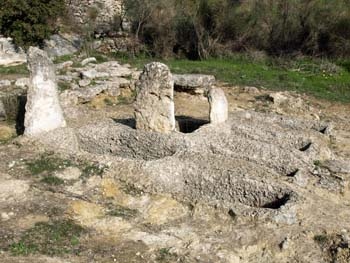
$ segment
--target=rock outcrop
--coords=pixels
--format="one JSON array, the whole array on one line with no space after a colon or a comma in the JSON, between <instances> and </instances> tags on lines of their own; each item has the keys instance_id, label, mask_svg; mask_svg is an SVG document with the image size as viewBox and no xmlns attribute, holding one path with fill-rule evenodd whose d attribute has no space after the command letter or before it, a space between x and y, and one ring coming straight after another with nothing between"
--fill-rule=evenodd
<instances>
[{"instance_id":1,"label":"rock outcrop","mask_svg":"<svg viewBox=\"0 0 350 263\"><path fill-rule=\"evenodd\" d=\"M135 105L135 109L136 129L166 133L175 130L175 113L173 97L174 93L174 88L173 79L169 69L166 65L156 62L146 65L142 74L141 74L137 88L137 95Z\"/></svg>"},{"instance_id":2,"label":"rock outcrop","mask_svg":"<svg viewBox=\"0 0 350 263\"><path fill-rule=\"evenodd\" d=\"M13 39L9 38L0 37L0 66L12 66L21 64L26 63L26 56L22 49L18 48L18 49L13 45L12 40Z\"/></svg>"},{"instance_id":3,"label":"rock outcrop","mask_svg":"<svg viewBox=\"0 0 350 263\"><path fill-rule=\"evenodd\" d=\"M210 106L210 122L215 124L217 123L221 123L225 122L228 118L228 102L226 98L225 94L223 90L219 88L211 88L209 91L208 95L208 99Z\"/></svg>"},{"instance_id":4,"label":"rock outcrop","mask_svg":"<svg viewBox=\"0 0 350 263\"><path fill-rule=\"evenodd\" d=\"M37 48L30 47L28 54L28 58L30 73L30 85L28 91L25 119L25 135L30 136L35 136L44 132L47 132L62 127L66 126L61 107L59 102L57 88L54 65L45 52Z\"/></svg>"}]
</instances>

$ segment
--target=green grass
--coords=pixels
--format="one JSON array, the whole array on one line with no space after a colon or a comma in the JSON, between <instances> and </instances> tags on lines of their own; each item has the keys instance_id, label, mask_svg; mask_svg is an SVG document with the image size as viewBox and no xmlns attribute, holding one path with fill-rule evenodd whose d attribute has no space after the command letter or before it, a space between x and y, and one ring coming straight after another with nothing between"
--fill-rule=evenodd
<instances>
[{"instance_id":1,"label":"green grass","mask_svg":"<svg viewBox=\"0 0 350 263\"><path fill-rule=\"evenodd\" d=\"M69 55L65 55L57 57L53 60L54 64L57 64L69 61L73 61L73 60L75 56L74 54L67 54Z\"/></svg>"},{"instance_id":2,"label":"green grass","mask_svg":"<svg viewBox=\"0 0 350 263\"><path fill-rule=\"evenodd\" d=\"M60 221L46 222L42 222L35 224L35 226L24 233L18 242L12 243L9 248L10 252L15 256L25 256L31 254L38 254L36 253L52 256L57 256L70 253L78 253L79 249L79 238L85 231L82 227L69 220L58 220Z\"/></svg>"},{"instance_id":3,"label":"green grass","mask_svg":"<svg viewBox=\"0 0 350 263\"><path fill-rule=\"evenodd\" d=\"M96 163L85 163L81 165L82 171L81 178L86 178L84 179L94 176L102 176L106 168L106 167L100 165Z\"/></svg>"},{"instance_id":4,"label":"green grass","mask_svg":"<svg viewBox=\"0 0 350 263\"><path fill-rule=\"evenodd\" d=\"M42 180L41 178L41 182L42 182L49 185L54 186L56 186L64 184L64 180L61 179L55 176L49 175L48 176L44 176Z\"/></svg>"},{"instance_id":5,"label":"green grass","mask_svg":"<svg viewBox=\"0 0 350 263\"><path fill-rule=\"evenodd\" d=\"M62 159L57 157L49 156L44 156L44 155L39 158L31 161L26 162L28 168L32 175L39 175L45 172L50 173L60 170L64 170L63 169L73 165L73 164L70 160Z\"/></svg>"},{"instance_id":6,"label":"green grass","mask_svg":"<svg viewBox=\"0 0 350 263\"><path fill-rule=\"evenodd\" d=\"M254 86L260 88L265 88L271 90L283 90L295 91L313 96L317 98L348 103L350 102L350 61L340 61L336 63L332 63L326 60L305 58L292 60L293 59L274 59L270 58L262 61L258 61L243 55L237 55L230 58L214 58L201 61L179 60L174 59L168 60L158 60L167 64L173 73L180 73L178 74L190 73L213 74L220 81L233 85ZM158 59L144 57L136 58L120 55L116 55L116 59L124 63L129 63L141 69L143 65L151 61L156 61Z\"/></svg>"},{"instance_id":7,"label":"green grass","mask_svg":"<svg viewBox=\"0 0 350 263\"><path fill-rule=\"evenodd\" d=\"M19 75L28 75L29 73L28 69L26 64L21 64L21 65L5 67L4 66L0 66L0 75L10 75L14 74Z\"/></svg>"}]
</instances>

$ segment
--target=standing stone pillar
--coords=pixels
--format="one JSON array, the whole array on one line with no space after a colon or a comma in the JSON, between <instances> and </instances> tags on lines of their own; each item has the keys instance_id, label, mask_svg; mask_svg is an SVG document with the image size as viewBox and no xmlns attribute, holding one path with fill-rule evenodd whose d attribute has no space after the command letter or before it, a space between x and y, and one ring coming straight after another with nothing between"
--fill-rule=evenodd
<instances>
[{"instance_id":1,"label":"standing stone pillar","mask_svg":"<svg viewBox=\"0 0 350 263\"><path fill-rule=\"evenodd\" d=\"M47 53L37 48L31 47L28 52L28 59L30 74L30 83L27 96L25 119L25 130L24 134L30 136L34 136L44 132L47 132L62 127L66 126L61 107L59 103L54 65L48 57Z\"/></svg>"},{"instance_id":2,"label":"standing stone pillar","mask_svg":"<svg viewBox=\"0 0 350 263\"><path fill-rule=\"evenodd\" d=\"M223 90L219 88L211 88L209 91L208 95L208 99L210 106L210 123L216 124L225 122L228 118L228 103L227 99Z\"/></svg>"},{"instance_id":3,"label":"standing stone pillar","mask_svg":"<svg viewBox=\"0 0 350 263\"><path fill-rule=\"evenodd\" d=\"M135 111L136 129L166 133L170 132L175 130L175 113L173 96L174 98L174 84L172 76L168 67L162 63L155 62L145 65L143 72L140 77L137 87L137 94L135 104Z\"/></svg>"}]
</instances>

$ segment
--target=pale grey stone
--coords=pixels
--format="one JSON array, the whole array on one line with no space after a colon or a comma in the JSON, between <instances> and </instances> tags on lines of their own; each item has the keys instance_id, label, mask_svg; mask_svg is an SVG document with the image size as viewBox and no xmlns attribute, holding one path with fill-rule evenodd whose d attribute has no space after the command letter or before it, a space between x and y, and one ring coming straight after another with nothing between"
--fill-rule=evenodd
<instances>
[{"instance_id":1,"label":"pale grey stone","mask_svg":"<svg viewBox=\"0 0 350 263\"><path fill-rule=\"evenodd\" d=\"M45 50L47 53L49 57L56 57L66 55L70 55L75 53L79 50L78 49L72 42L60 35L56 34L50 37L50 39L45 41Z\"/></svg>"},{"instance_id":2,"label":"pale grey stone","mask_svg":"<svg viewBox=\"0 0 350 263\"><path fill-rule=\"evenodd\" d=\"M175 90L178 91L182 91L187 92L193 94L204 94L208 91L211 86L215 85L216 80L214 76L210 75L196 74L173 74L174 86Z\"/></svg>"},{"instance_id":3,"label":"pale grey stone","mask_svg":"<svg viewBox=\"0 0 350 263\"><path fill-rule=\"evenodd\" d=\"M15 83L15 86L23 88L29 87L30 82L29 78L19 78L21 79L17 79Z\"/></svg>"},{"instance_id":4,"label":"pale grey stone","mask_svg":"<svg viewBox=\"0 0 350 263\"><path fill-rule=\"evenodd\" d=\"M81 63L82 66L84 66L91 63L97 63L97 61L95 57L92 57L84 59Z\"/></svg>"},{"instance_id":5,"label":"pale grey stone","mask_svg":"<svg viewBox=\"0 0 350 263\"><path fill-rule=\"evenodd\" d=\"M7 87L12 85L10 84L12 84L10 80L0 80L0 88L3 87Z\"/></svg>"},{"instance_id":6,"label":"pale grey stone","mask_svg":"<svg viewBox=\"0 0 350 263\"><path fill-rule=\"evenodd\" d=\"M56 69L59 70L70 68L72 65L73 67L74 62L72 61L67 61L57 64L56 65Z\"/></svg>"},{"instance_id":7,"label":"pale grey stone","mask_svg":"<svg viewBox=\"0 0 350 263\"><path fill-rule=\"evenodd\" d=\"M41 133L50 131L62 127L66 126L61 107L59 102L57 88L54 66L51 60L48 58L47 53L37 48L31 47L28 53L28 58L30 73L30 86L28 90L25 119L25 135L30 136L35 136Z\"/></svg>"},{"instance_id":8,"label":"pale grey stone","mask_svg":"<svg viewBox=\"0 0 350 263\"><path fill-rule=\"evenodd\" d=\"M143 72L140 77L137 87L137 94L135 104L135 110L136 128L141 130L167 133L175 130L175 113L173 95L174 97L173 79L169 69L166 65L156 62L145 65Z\"/></svg>"},{"instance_id":9,"label":"pale grey stone","mask_svg":"<svg viewBox=\"0 0 350 263\"><path fill-rule=\"evenodd\" d=\"M223 90L219 88L211 88L208 94L208 98L210 106L210 122L216 124L225 122L228 118L228 102L226 98L225 94Z\"/></svg>"}]
</instances>

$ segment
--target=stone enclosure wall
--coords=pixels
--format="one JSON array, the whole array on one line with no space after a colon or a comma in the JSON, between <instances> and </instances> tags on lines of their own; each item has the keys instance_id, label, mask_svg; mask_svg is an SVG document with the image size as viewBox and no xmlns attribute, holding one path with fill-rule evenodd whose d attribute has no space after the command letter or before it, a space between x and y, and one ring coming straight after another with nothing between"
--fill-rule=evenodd
<instances>
[{"instance_id":1,"label":"stone enclosure wall","mask_svg":"<svg viewBox=\"0 0 350 263\"><path fill-rule=\"evenodd\" d=\"M107 24L113 21L113 17L121 13L121 0L66 0L67 5L71 13L78 23L84 24L88 18L88 13L91 8L96 8L98 11L97 23L102 24Z\"/></svg>"}]
</instances>

